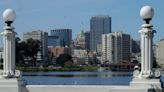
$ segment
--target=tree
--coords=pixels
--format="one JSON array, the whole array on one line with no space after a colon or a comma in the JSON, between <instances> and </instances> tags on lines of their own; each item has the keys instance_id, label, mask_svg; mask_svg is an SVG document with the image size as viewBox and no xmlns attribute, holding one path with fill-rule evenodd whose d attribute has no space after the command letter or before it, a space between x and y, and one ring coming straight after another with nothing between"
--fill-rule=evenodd
<instances>
[{"instance_id":1,"label":"tree","mask_svg":"<svg viewBox=\"0 0 164 92\"><path fill-rule=\"evenodd\" d=\"M19 37L16 37L15 41L16 49L16 55L15 53L16 57L16 64L23 64L24 63L23 60L24 54L23 51L24 53L24 48L27 48L25 46L25 42L23 45Z\"/></svg>"},{"instance_id":2,"label":"tree","mask_svg":"<svg viewBox=\"0 0 164 92\"><path fill-rule=\"evenodd\" d=\"M153 56L153 68L159 68L160 66L156 60L155 56L154 58Z\"/></svg>"},{"instance_id":3,"label":"tree","mask_svg":"<svg viewBox=\"0 0 164 92\"><path fill-rule=\"evenodd\" d=\"M27 48L24 48L25 53L24 54L26 58L30 58L30 60L31 64L35 66L36 64L36 60L38 51L42 50L40 48L40 41L39 40L35 40L30 38L31 39L27 39L26 44Z\"/></svg>"},{"instance_id":4,"label":"tree","mask_svg":"<svg viewBox=\"0 0 164 92\"><path fill-rule=\"evenodd\" d=\"M48 53L48 58L49 64L54 64L55 58L56 58L53 53L49 50Z\"/></svg>"},{"instance_id":5,"label":"tree","mask_svg":"<svg viewBox=\"0 0 164 92\"><path fill-rule=\"evenodd\" d=\"M60 66L64 67L64 64L67 62L72 62L72 56L71 56L68 54L62 54L57 58L56 62L57 60L57 64L62 65Z\"/></svg>"},{"instance_id":6,"label":"tree","mask_svg":"<svg viewBox=\"0 0 164 92\"><path fill-rule=\"evenodd\" d=\"M39 50L40 52L40 41L38 40L31 39L27 39L26 43L25 41L20 42L20 39L18 38L16 38L16 63L19 64L24 64L24 60L26 57L26 59L30 58L30 61L29 61L32 65L36 65L36 57Z\"/></svg>"}]
</instances>

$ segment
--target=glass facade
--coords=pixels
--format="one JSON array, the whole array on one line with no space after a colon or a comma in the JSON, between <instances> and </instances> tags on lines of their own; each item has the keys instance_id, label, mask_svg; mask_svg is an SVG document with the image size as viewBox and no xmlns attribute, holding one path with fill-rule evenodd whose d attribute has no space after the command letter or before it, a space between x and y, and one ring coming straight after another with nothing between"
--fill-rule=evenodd
<instances>
[{"instance_id":1,"label":"glass facade","mask_svg":"<svg viewBox=\"0 0 164 92\"><path fill-rule=\"evenodd\" d=\"M59 37L57 36L48 36L48 47L52 47L61 46Z\"/></svg>"},{"instance_id":2,"label":"glass facade","mask_svg":"<svg viewBox=\"0 0 164 92\"><path fill-rule=\"evenodd\" d=\"M58 36L59 37L61 46L65 46L63 47L68 46L69 47L71 43L72 37L72 29L56 29L54 30L50 30L50 36Z\"/></svg>"},{"instance_id":3,"label":"glass facade","mask_svg":"<svg viewBox=\"0 0 164 92\"><path fill-rule=\"evenodd\" d=\"M112 33L111 32L111 17L107 16L95 16L91 18L90 23L90 42L91 40L90 47L91 51L96 51L97 49L97 45L101 45L102 44L102 40L101 42L102 36L101 38L102 34Z\"/></svg>"}]
</instances>

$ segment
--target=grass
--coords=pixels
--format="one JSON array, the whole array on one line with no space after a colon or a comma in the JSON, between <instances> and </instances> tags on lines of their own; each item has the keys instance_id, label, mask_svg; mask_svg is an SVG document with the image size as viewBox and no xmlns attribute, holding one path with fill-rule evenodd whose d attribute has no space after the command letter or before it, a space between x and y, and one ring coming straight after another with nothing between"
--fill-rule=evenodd
<instances>
[{"instance_id":1,"label":"grass","mask_svg":"<svg viewBox=\"0 0 164 92\"><path fill-rule=\"evenodd\" d=\"M33 72L42 71L46 72L51 71L49 72L53 71L51 72L56 71L97 71L99 67L97 66L79 66L65 67L58 68L46 67L33 67L31 66L27 67L23 67L19 66L18 68L17 66L17 69L22 71L25 72Z\"/></svg>"}]
</instances>

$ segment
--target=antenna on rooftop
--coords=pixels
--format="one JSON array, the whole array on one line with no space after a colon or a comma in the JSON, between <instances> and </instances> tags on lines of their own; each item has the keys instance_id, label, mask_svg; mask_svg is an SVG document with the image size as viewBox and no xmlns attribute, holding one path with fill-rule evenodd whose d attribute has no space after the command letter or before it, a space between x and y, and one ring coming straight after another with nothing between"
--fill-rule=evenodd
<instances>
[{"instance_id":1,"label":"antenna on rooftop","mask_svg":"<svg viewBox=\"0 0 164 92\"><path fill-rule=\"evenodd\" d=\"M82 31L84 31L84 24L85 23L81 22L82 27Z\"/></svg>"}]
</instances>

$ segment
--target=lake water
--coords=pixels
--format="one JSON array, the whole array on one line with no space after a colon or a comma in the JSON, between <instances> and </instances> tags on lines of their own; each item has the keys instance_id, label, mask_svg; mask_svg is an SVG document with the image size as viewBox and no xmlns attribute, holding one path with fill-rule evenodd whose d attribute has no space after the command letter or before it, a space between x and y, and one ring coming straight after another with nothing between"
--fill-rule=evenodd
<instances>
[{"instance_id":1,"label":"lake water","mask_svg":"<svg viewBox=\"0 0 164 92\"><path fill-rule=\"evenodd\" d=\"M32 73L24 73L23 76L26 81L27 81L27 84L34 85L39 85L37 84L44 85L128 85L129 83L132 79L132 73L130 72L34 72Z\"/></svg>"},{"instance_id":2,"label":"lake water","mask_svg":"<svg viewBox=\"0 0 164 92\"><path fill-rule=\"evenodd\" d=\"M28 85L128 85L129 83L132 79L132 72L35 72L31 73L23 73L23 76L25 80L26 80ZM164 81L164 77L161 77L161 80Z\"/></svg>"}]
</instances>

